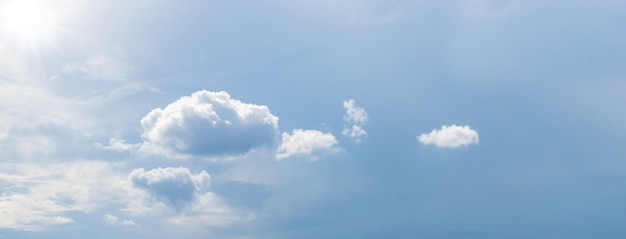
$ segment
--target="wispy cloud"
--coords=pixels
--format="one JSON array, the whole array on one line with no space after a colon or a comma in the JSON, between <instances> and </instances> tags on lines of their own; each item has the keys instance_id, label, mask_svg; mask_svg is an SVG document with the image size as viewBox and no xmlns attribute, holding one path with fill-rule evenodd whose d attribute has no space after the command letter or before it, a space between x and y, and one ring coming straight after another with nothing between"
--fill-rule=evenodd
<instances>
[{"instance_id":1,"label":"wispy cloud","mask_svg":"<svg viewBox=\"0 0 626 239\"><path fill-rule=\"evenodd\" d=\"M111 81L114 82L122 82L131 80L136 77L133 69L130 64L125 62L124 50L120 48L113 48L111 52L106 54L99 54L91 57L81 62L66 63L63 67L63 71L70 74L75 74L83 77L86 79Z\"/></svg>"},{"instance_id":2,"label":"wispy cloud","mask_svg":"<svg viewBox=\"0 0 626 239\"><path fill-rule=\"evenodd\" d=\"M0 172L0 182L5 181L14 186L3 188L3 192L0 198L0 228L9 228L17 230L44 230L62 224L73 223L74 219L69 216L69 212L93 212L105 207L122 207L136 195L130 184L125 182L125 175L115 172L113 164L102 162L92 162L86 161L60 164L49 166L30 164L2 164Z\"/></svg>"}]
</instances>

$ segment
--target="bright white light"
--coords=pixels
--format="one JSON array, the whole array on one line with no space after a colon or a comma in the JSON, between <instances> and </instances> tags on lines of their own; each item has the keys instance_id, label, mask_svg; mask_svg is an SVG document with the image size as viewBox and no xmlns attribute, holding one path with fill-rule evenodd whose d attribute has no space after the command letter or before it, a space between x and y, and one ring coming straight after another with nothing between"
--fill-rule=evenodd
<instances>
[{"instance_id":1,"label":"bright white light","mask_svg":"<svg viewBox=\"0 0 626 239\"><path fill-rule=\"evenodd\" d=\"M28 44L32 47L44 41L50 41L58 27L55 24L56 19L49 6L45 5L43 1L22 0L20 1L15 1L7 5L3 5L1 15L2 20L1 22L2 30L1 34L6 37L11 39L21 45Z\"/></svg>"}]
</instances>

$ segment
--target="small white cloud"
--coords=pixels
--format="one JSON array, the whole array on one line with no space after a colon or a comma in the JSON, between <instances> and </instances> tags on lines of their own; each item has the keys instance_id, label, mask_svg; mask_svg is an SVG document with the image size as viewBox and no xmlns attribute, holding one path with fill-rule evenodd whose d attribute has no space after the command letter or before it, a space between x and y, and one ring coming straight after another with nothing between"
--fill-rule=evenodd
<instances>
[{"instance_id":1,"label":"small white cloud","mask_svg":"<svg viewBox=\"0 0 626 239\"><path fill-rule=\"evenodd\" d=\"M361 142L361 138L367 135L367 131L364 130L363 127L367 122L369 118L368 114L363 108L355 106L355 100L351 99L350 100L344 101L343 105L346 110L346 113L344 117L344 121L349 126L345 126L342 134L351 138L355 140L357 143Z\"/></svg>"},{"instance_id":2,"label":"small white cloud","mask_svg":"<svg viewBox=\"0 0 626 239\"><path fill-rule=\"evenodd\" d=\"M424 145L428 145L432 144L438 147L447 148L453 148L470 145L471 144L479 144L479 137L477 132L468 126L459 126L452 124L454 125L446 126L447 125L442 126L440 130L435 129L428 133L424 133L417 137L418 141Z\"/></svg>"},{"instance_id":3,"label":"small white cloud","mask_svg":"<svg viewBox=\"0 0 626 239\"><path fill-rule=\"evenodd\" d=\"M108 224L113 225L117 224L119 220L118 217L115 216L110 214L107 214L103 216L103 221Z\"/></svg>"},{"instance_id":4,"label":"small white cloud","mask_svg":"<svg viewBox=\"0 0 626 239\"><path fill-rule=\"evenodd\" d=\"M287 133L282 133L282 143L278 148L276 154L276 158L280 160L286 158L297 155L306 156L311 160L317 160L316 153L331 152L335 152L341 149L336 147L337 143L335 136L330 133L325 133L315 130L294 129L291 134Z\"/></svg>"},{"instance_id":5,"label":"small white cloud","mask_svg":"<svg viewBox=\"0 0 626 239\"><path fill-rule=\"evenodd\" d=\"M109 143L107 146L103 146L100 144L96 144L96 146L101 148L107 150L118 152L129 152L134 150L139 147L139 144L129 144L124 141L126 140L114 138L110 138Z\"/></svg>"},{"instance_id":6,"label":"small white cloud","mask_svg":"<svg viewBox=\"0 0 626 239\"><path fill-rule=\"evenodd\" d=\"M164 168L159 168L147 171L142 168L135 169L129 174L129 178L134 186L144 189L161 201L168 203L173 206L178 207L190 202L196 194L208 191L211 179L208 173L204 170L196 174L192 174L189 169L181 167L175 168L170 167Z\"/></svg>"},{"instance_id":7,"label":"small white cloud","mask_svg":"<svg viewBox=\"0 0 626 239\"><path fill-rule=\"evenodd\" d=\"M141 120L144 131L142 135L145 141L142 145L143 151L174 157L178 155L212 156L241 155L246 153L255 148L273 144L278 134L278 117L271 114L268 106L244 103L231 97L228 93L224 92L199 91L179 99L163 109L159 108L153 110Z\"/></svg>"},{"instance_id":8,"label":"small white cloud","mask_svg":"<svg viewBox=\"0 0 626 239\"><path fill-rule=\"evenodd\" d=\"M359 126L353 124L351 128L344 128L343 132L341 133L351 138L354 138L356 142L360 142L360 137L368 135L367 134L367 132Z\"/></svg>"},{"instance_id":9,"label":"small white cloud","mask_svg":"<svg viewBox=\"0 0 626 239\"><path fill-rule=\"evenodd\" d=\"M349 123L358 124L364 124L368 122L369 117L367 113L363 108L355 106L355 102L354 98L349 100L345 101L344 100L343 105L346 110L346 115L344 116L344 120Z\"/></svg>"}]
</instances>

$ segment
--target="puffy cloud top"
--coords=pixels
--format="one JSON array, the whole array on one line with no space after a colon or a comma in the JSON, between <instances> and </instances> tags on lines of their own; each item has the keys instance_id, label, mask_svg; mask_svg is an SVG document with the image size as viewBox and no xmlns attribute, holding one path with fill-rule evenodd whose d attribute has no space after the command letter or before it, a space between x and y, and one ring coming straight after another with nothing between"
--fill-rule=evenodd
<instances>
[{"instance_id":1,"label":"puffy cloud top","mask_svg":"<svg viewBox=\"0 0 626 239\"><path fill-rule=\"evenodd\" d=\"M278 117L271 114L268 106L244 103L231 97L227 92L198 91L189 96L185 96L170 104L163 109L159 108L153 110L141 120L144 131L142 137L146 140L142 148L157 152L163 152L190 155L217 156L231 154L244 154L250 150L262 146L272 144L278 134Z\"/></svg>"},{"instance_id":2,"label":"puffy cloud top","mask_svg":"<svg viewBox=\"0 0 626 239\"><path fill-rule=\"evenodd\" d=\"M208 173L204 170L196 174L192 174L189 169L181 167L175 168L170 167L164 168L159 168L146 171L143 168L135 169L129 174L129 178L133 185L136 187L144 189L149 192L158 199L175 205L191 201L196 193L202 193L208 191L211 179Z\"/></svg>"},{"instance_id":3,"label":"puffy cloud top","mask_svg":"<svg viewBox=\"0 0 626 239\"><path fill-rule=\"evenodd\" d=\"M425 133L418 136L418 141L424 145L428 145L433 144L439 147L446 148L453 148L475 144L479 143L479 137L477 132L468 126L458 126L454 124L450 126L442 126L440 130L435 129L427 134Z\"/></svg>"},{"instance_id":4,"label":"puffy cloud top","mask_svg":"<svg viewBox=\"0 0 626 239\"><path fill-rule=\"evenodd\" d=\"M337 142L336 138L330 133L325 133L315 130L294 129L291 134L287 133L282 133L282 143L278 148L276 154L277 159L284 159L296 155L307 156L311 160L316 160L315 153L330 152L338 151L340 149L336 147Z\"/></svg>"}]
</instances>

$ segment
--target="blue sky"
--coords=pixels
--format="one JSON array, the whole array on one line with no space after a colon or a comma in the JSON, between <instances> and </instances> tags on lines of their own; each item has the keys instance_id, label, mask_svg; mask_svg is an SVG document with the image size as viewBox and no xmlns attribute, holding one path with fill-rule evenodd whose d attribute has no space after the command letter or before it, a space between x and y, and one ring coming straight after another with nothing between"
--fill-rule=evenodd
<instances>
[{"instance_id":1,"label":"blue sky","mask_svg":"<svg viewBox=\"0 0 626 239\"><path fill-rule=\"evenodd\" d=\"M425 1L402 0L384 1L372 0L164 1L0 0L0 215L0 238L211 238L625 238L626 190L626 110L626 68L626 3L619 1L513 1L467 0Z\"/></svg>"}]
</instances>

